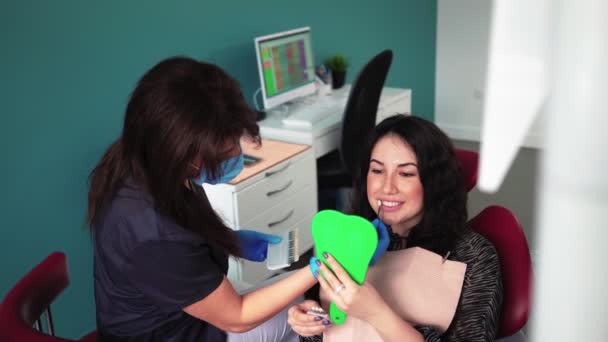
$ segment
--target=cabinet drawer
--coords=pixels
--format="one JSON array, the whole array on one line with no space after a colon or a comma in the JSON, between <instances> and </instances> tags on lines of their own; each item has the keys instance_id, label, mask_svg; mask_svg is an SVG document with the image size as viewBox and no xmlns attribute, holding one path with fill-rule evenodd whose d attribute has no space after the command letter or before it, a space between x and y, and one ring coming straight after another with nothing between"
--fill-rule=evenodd
<instances>
[{"instance_id":1,"label":"cabinet drawer","mask_svg":"<svg viewBox=\"0 0 608 342\"><path fill-rule=\"evenodd\" d=\"M266 266L266 262L253 262L242 259L237 262L239 264L237 268L240 272L240 280L250 284L256 284L266 279L278 271L276 270L269 270ZM307 249L311 248L313 244L312 241L310 225L313 217L315 213L311 212L306 214L303 219L295 223L290 227L286 227L285 229L293 227L298 227L300 248L300 254L304 253Z\"/></svg>"},{"instance_id":2,"label":"cabinet drawer","mask_svg":"<svg viewBox=\"0 0 608 342\"><path fill-rule=\"evenodd\" d=\"M243 229L250 229L270 234L275 234L283 232L292 227L309 213L317 211L316 194L316 187L308 185L290 197L286 197L281 203L268 209L256 217L239 225ZM305 228L310 229L310 227Z\"/></svg>"},{"instance_id":3,"label":"cabinet drawer","mask_svg":"<svg viewBox=\"0 0 608 342\"><path fill-rule=\"evenodd\" d=\"M308 214L300 221L293 226L298 227L299 243L299 254L301 255L309 249L313 247L312 233L311 224L313 218L317 212L316 211Z\"/></svg>"},{"instance_id":4,"label":"cabinet drawer","mask_svg":"<svg viewBox=\"0 0 608 342\"><path fill-rule=\"evenodd\" d=\"M265 177L248 187L235 193L235 201L239 224L249 221L274 206L285 201L289 197L308 185L316 187L316 166L314 156L312 153L308 156L295 162L288 160L279 164L268 171L264 172Z\"/></svg>"}]
</instances>

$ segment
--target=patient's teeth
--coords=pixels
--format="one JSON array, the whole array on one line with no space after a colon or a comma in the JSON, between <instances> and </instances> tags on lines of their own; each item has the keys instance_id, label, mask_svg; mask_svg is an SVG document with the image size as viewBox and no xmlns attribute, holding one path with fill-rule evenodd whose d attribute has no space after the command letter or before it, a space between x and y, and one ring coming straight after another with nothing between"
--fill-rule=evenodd
<instances>
[{"instance_id":1,"label":"patient's teeth","mask_svg":"<svg viewBox=\"0 0 608 342\"><path fill-rule=\"evenodd\" d=\"M382 201L380 200L377 201L378 207L380 207L382 205Z\"/></svg>"}]
</instances>

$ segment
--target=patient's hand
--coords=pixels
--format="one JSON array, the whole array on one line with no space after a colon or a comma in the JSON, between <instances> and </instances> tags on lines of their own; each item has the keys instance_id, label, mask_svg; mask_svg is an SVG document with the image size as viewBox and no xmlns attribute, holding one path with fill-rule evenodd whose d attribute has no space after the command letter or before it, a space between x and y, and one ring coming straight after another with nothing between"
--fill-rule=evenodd
<instances>
[{"instance_id":1,"label":"patient's hand","mask_svg":"<svg viewBox=\"0 0 608 342\"><path fill-rule=\"evenodd\" d=\"M333 270L333 273L323 262L319 268L320 276L317 278L323 290L323 295L328 297L329 300L334 303L343 311L348 314L366 321L368 321L370 317L374 316L380 311L388 307L382 298L371 283L364 282L361 286L354 282L348 274L342 267L330 254L323 254Z\"/></svg>"},{"instance_id":2,"label":"patient's hand","mask_svg":"<svg viewBox=\"0 0 608 342\"><path fill-rule=\"evenodd\" d=\"M292 306L288 311L288 322L296 333L304 337L312 336L322 334L330 325L330 320L315 316L305 313L315 307L320 307L319 303L311 300L307 300L299 304Z\"/></svg>"},{"instance_id":3,"label":"patient's hand","mask_svg":"<svg viewBox=\"0 0 608 342\"><path fill-rule=\"evenodd\" d=\"M329 312L330 302L331 301L328 293L321 287L320 288L319 296L321 303L321 307L327 312Z\"/></svg>"}]
</instances>

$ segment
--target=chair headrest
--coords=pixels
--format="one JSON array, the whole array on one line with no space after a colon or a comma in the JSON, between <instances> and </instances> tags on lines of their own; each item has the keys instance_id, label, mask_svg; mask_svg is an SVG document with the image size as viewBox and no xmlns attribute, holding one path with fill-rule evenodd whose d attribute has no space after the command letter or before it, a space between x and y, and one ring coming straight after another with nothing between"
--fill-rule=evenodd
<instances>
[{"instance_id":1,"label":"chair headrest","mask_svg":"<svg viewBox=\"0 0 608 342\"><path fill-rule=\"evenodd\" d=\"M501 321L497 337L511 336L518 331L526 324L531 304L532 274L532 264L527 241L525 235L517 218L509 209L494 204L484 209L476 216L469 221L471 228L489 240L494 246L499 257L503 282L504 294L503 308L501 317Z\"/></svg>"},{"instance_id":2,"label":"chair headrest","mask_svg":"<svg viewBox=\"0 0 608 342\"><path fill-rule=\"evenodd\" d=\"M477 152L463 149L456 148L456 153L461 165L464 179L465 190L468 192L476 185L478 178L478 172L479 156Z\"/></svg>"}]
</instances>

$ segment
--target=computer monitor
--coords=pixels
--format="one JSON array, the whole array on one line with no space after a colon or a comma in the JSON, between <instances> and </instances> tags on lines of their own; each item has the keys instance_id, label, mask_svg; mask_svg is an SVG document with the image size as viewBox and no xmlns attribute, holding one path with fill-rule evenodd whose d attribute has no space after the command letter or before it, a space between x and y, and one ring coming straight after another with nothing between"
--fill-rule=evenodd
<instances>
[{"instance_id":1,"label":"computer monitor","mask_svg":"<svg viewBox=\"0 0 608 342\"><path fill-rule=\"evenodd\" d=\"M255 38L255 47L263 97L263 104L265 109L271 108L300 97L312 94L316 92L315 79L315 69L314 65L310 27L296 29L263 36Z\"/></svg>"}]
</instances>

